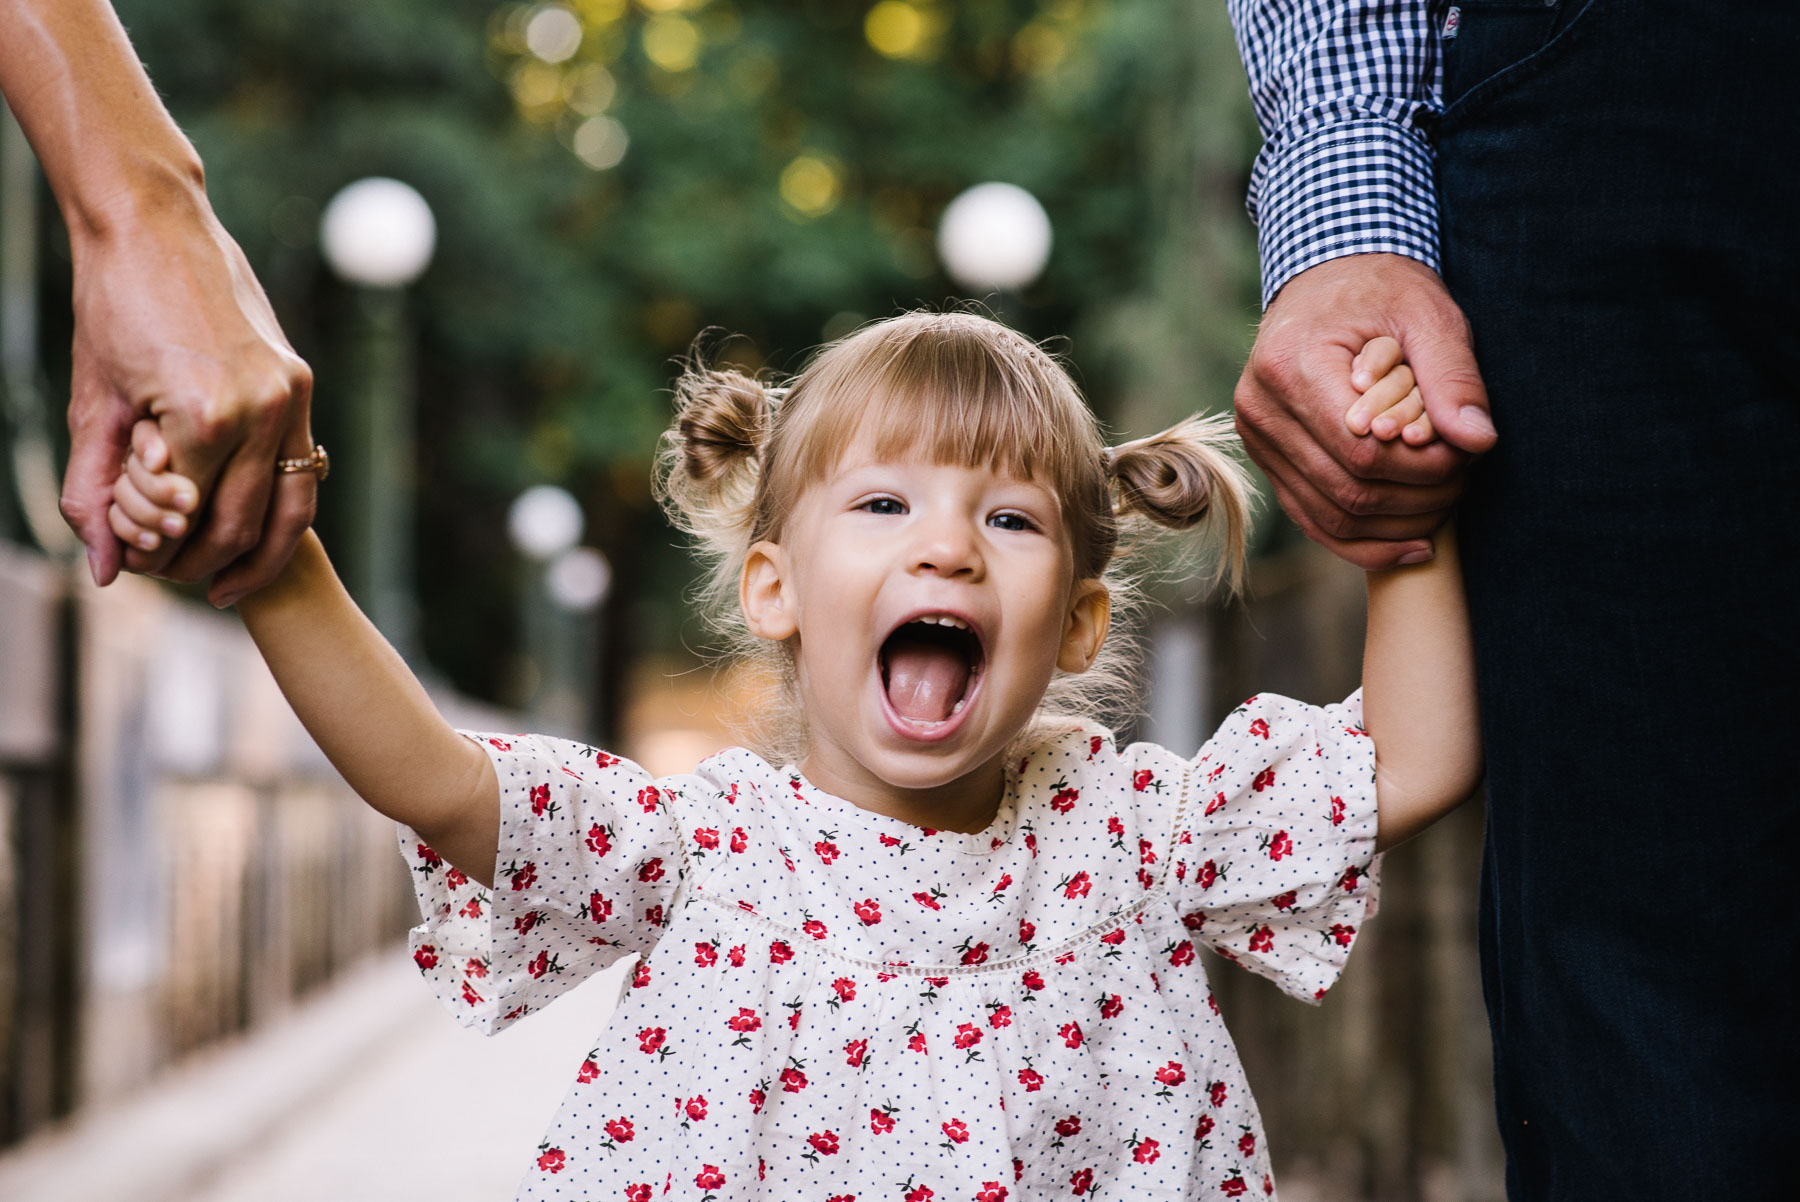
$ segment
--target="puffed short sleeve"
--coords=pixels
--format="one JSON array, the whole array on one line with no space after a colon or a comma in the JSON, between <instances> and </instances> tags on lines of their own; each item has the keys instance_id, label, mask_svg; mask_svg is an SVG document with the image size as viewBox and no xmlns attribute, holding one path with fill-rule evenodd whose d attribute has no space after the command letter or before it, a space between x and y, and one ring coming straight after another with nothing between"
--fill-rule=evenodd
<instances>
[{"instance_id":1,"label":"puffed short sleeve","mask_svg":"<svg viewBox=\"0 0 1800 1202\"><path fill-rule=\"evenodd\" d=\"M1335 981L1374 898L1376 822L1373 744L1362 726L1360 690L1342 703L1321 708L1274 695L1254 696L1232 713L1191 764L1184 830L1177 836L1175 888L1179 912L1196 941L1272 980L1291 995L1313 1002Z\"/></svg>"},{"instance_id":2,"label":"puffed short sleeve","mask_svg":"<svg viewBox=\"0 0 1800 1202\"><path fill-rule=\"evenodd\" d=\"M500 783L500 832L492 890L442 860L411 828L400 827L400 847L412 873L423 922L409 933L413 957L438 998L464 1024L492 1034L538 1008L627 953L648 953L661 935L677 885L684 875L683 854L670 798L640 766L581 744L542 736L465 733L488 752Z\"/></svg>"}]
</instances>

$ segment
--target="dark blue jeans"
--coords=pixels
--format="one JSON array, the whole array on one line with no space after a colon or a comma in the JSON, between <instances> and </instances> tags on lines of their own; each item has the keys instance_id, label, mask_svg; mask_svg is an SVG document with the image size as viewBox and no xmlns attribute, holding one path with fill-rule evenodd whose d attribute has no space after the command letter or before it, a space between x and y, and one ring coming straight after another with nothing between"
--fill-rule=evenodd
<instances>
[{"instance_id":1,"label":"dark blue jeans","mask_svg":"<svg viewBox=\"0 0 1800 1202\"><path fill-rule=\"evenodd\" d=\"M1482 951L1510 1198L1535 1201L1800 1198L1800 1067L1796 1055L1800 872L1800 121L1800 4L1787 0L1461 0L1461 30L1445 47L1447 109L1438 130L1444 280L1470 320L1501 441L1475 471L1461 516L1488 756L1489 828L1482 886Z\"/></svg>"}]
</instances>

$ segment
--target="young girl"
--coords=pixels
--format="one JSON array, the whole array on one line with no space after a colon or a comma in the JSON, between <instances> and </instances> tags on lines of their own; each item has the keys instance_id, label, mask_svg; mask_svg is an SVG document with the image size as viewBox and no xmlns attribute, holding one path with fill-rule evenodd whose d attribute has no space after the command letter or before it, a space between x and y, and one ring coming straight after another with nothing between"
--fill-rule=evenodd
<instances>
[{"instance_id":1,"label":"young girl","mask_svg":"<svg viewBox=\"0 0 1800 1202\"><path fill-rule=\"evenodd\" d=\"M1065 370L1027 339L991 321L961 313L904 315L822 350L783 394L734 373L694 370L683 379L663 477L670 510L714 555L714 582L779 669L789 697L764 754L736 748L662 780L603 750L534 735L457 735L346 595L311 537L278 583L238 607L294 708L349 782L371 805L397 819L425 921L412 932L413 959L462 1022L495 1032L629 952L643 956L608 1028L598 1036L521 1186L520 1198L862 1199L1202 1198L1273 1194L1259 1117L1195 951L1204 944L1311 1001L1335 979L1373 896L1372 858L1460 802L1479 775L1471 670L1455 556L1447 538L1434 563L1371 577L1365 695L1324 709L1269 695L1250 699L1194 757L1144 743L1123 747L1079 711L1083 679L1105 669L1117 547L1147 522L1183 528L1210 517L1241 552L1245 492L1216 425L1194 422L1109 450ZM150 426L120 490L121 513L153 515L178 485ZM1362 357L1394 394L1396 353Z\"/></svg>"}]
</instances>

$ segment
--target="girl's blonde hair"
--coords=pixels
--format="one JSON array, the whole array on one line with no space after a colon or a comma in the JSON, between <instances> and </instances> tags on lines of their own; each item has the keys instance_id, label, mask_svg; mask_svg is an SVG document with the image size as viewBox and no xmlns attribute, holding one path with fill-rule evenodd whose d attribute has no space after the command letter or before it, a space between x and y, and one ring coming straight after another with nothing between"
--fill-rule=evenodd
<instances>
[{"instance_id":1,"label":"girl's blonde hair","mask_svg":"<svg viewBox=\"0 0 1800 1202\"><path fill-rule=\"evenodd\" d=\"M1061 498L1077 579L1102 579L1111 593L1115 626L1097 662L1085 674L1056 674L1031 729L1063 728L1071 717L1093 717L1114 725L1136 713L1138 655L1130 619L1141 609L1148 526L1184 529L1204 525L1224 542L1216 573L1236 588L1242 570L1250 491L1242 468L1228 450L1237 444L1228 418L1186 420L1158 434L1107 449L1097 422L1065 368L1039 345L998 322L967 312L913 312L868 326L819 350L786 388L773 387L733 370L707 367L696 354L676 386L677 417L662 439L657 474L658 496L676 525L693 536L710 569L702 592L708 618L737 655L767 668L784 696L758 708L757 727L746 733L758 751L777 763L799 762L807 744L804 717L795 703L793 661L785 648L750 636L737 603L738 580L749 548L760 540L777 541L808 483L825 479L855 438L868 437L877 458L920 455L937 462L988 467L1045 484Z\"/></svg>"}]
</instances>

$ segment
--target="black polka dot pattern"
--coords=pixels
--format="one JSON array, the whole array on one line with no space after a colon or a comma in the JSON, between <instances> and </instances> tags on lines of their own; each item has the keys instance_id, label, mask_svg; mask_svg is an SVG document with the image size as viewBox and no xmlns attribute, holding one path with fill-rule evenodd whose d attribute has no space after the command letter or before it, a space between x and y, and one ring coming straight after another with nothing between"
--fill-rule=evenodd
<instances>
[{"instance_id":1,"label":"black polka dot pattern","mask_svg":"<svg viewBox=\"0 0 1800 1202\"><path fill-rule=\"evenodd\" d=\"M1057 735L1012 765L995 822L979 835L931 831L860 809L741 749L711 758L690 775L653 780L635 765L579 744L534 736L482 736L502 783L502 829L494 889L482 889L401 829L425 922L411 933L414 958L439 998L466 1024L491 1032L546 1004L581 979L628 952L645 957L526 1172L519 1198L868 1199L1203 1198L1272 1194L1259 1117L1193 947L1198 940L1309 1000L1335 980L1373 894L1373 756L1356 697L1324 709L1266 695L1241 706L1193 761L1145 743L1120 750L1097 728Z\"/></svg>"}]
</instances>

